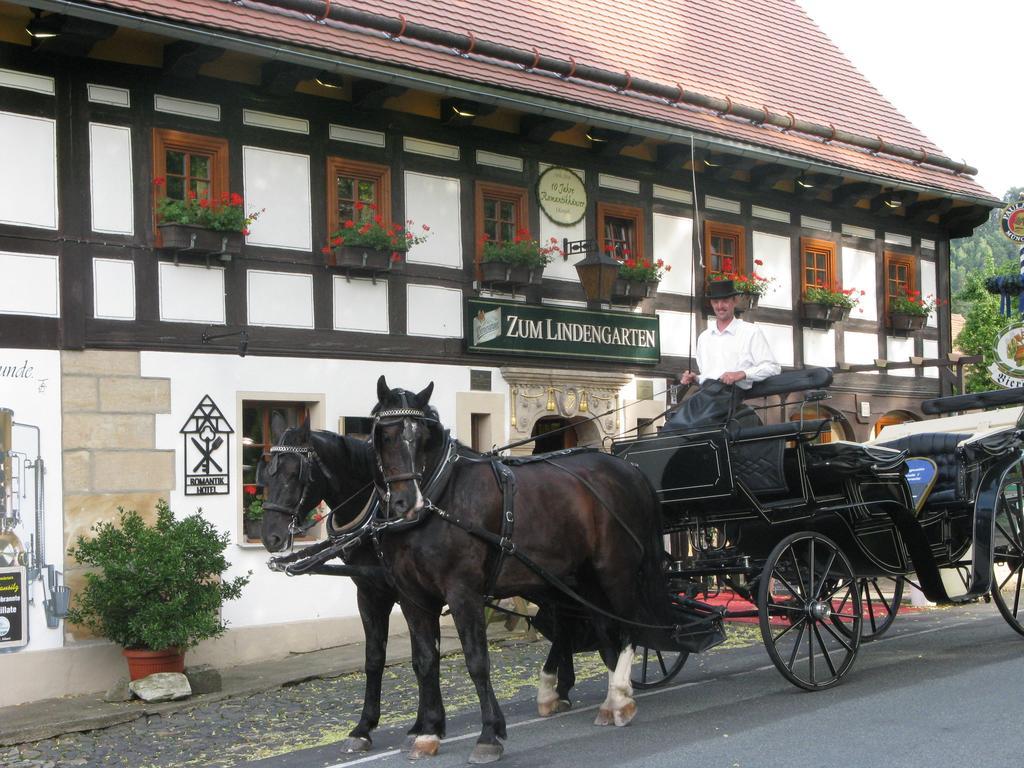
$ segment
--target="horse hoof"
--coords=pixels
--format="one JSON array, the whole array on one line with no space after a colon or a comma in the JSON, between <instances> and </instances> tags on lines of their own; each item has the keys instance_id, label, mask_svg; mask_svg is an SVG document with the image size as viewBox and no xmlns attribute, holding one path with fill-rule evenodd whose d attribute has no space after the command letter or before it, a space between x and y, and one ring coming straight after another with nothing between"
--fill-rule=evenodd
<instances>
[{"instance_id":1,"label":"horse hoof","mask_svg":"<svg viewBox=\"0 0 1024 768\"><path fill-rule=\"evenodd\" d=\"M621 727L628 725L635 717L637 710L637 706L635 701L629 701L620 708L614 711L614 726Z\"/></svg>"},{"instance_id":2,"label":"horse hoof","mask_svg":"<svg viewBox=\"0 0 1024 768\"><path fill-rule=\"evenodd\" d=\"M492 744L488 743L478 743L474 748L467 763L476 765L494 762L500 759L503 753L503 746L499 743Z\"/></svg>"},{"instance_id":3,"label":"horse hoof","mask_svg":"<svg viewBox=\"0 0 1024 768\"><path fill-rule=\"evenodd\" d=\"M594 722L595 725L600 726L608 726L614 724L614 717L612 711L603 707L599 709L598 714Z\"/></svg>"},{"instance_id":4,"label":"horse hoof","mask_svg":"<svg viewBox=\"0 0 1024 768\"><path fill-rule=\"evenodd\" d=\"M373 747L370 738L349 736L342 743L342 751L346 753L367 752Z\"/></svg>"},{"instance_id":5,"label":"horse hoof","mask_svg":"<svg viewBox=\"0 0 1024 768\"><path fill-rule=\"evenodd\" d=\"M570 710L572 706L571 701L564 699L553 699L545 702L538 702L538 714L542 717L549 717L559 713L565 712Z\"/></svg>"},{"instance_id":6,"label":"horse hoof","mask_svg":"<svg viewBox=\"0 0 1024 768\"><path fill-rule=\"evenodd\" d=\"M423 758L436 756L439 750L440 740L438 736L417 736L407 757L411 760L417 760Z\"/></svg>"}]
</instances>

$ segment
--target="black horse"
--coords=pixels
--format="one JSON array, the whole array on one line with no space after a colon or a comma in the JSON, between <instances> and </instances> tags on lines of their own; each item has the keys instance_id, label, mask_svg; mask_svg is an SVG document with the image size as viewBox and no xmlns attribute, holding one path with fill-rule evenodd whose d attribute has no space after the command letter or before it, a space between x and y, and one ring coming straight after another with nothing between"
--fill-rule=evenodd
<instances>
[{"instance_id":1,"label":"black horse","mask_svg":"<svg viewBox=\"0 0 1024 768\"><path fill-rule=\"evenodd\" d=\"M372 493L373 451L367 443L325 431L311 431L308 420L300 427L285 430L284 420L275 414L271 427L275 443L269 464L261 474L265 498L261 536L264 547L272 554L290 548L293 533L323 499L334 511L326 523L334 532L357 526L366 509ZM358 544L345 553L345 567L329 566L317 572L352 576L357 589L357 603L365 635L365 663L366 683L362 715L342 747L347 751L366 751L372 746L371 732L379 723L382 676L385 664L390 615L398 596L388 583L371 546Z\"/></svg>"},{"instance_id":2,"label":"black horse","mask_svg":"<svg viewBox=\"0 0 1024 768\"><path fill-rule=\"evenodd\" d=\"M654 647L666 647L671 622L661 558L660 514L653 488L632 465L596 450L549 456L512 466L494 464L450 441L428 404L433 384L417 394L388 387L383 376L379 379L373 436L378 487L384 502L379 528L379 549L398 593L413 641L413 662L420 690L421 735L415 740L411 757L436 754L445 726L439 681L439 618L443 604L450 607L481 706L482 730L469 762L480 763L499 759L507 728L491 685L484 617L485 598L519 595L543 604L556 582L572 588L591 605L590 618L599 639L602 658L610 671L608 693L595 722L600 725L627 725L637 712L630 679L634 642L639 639ZM502 486L513 489L514 509L510 511ZM519 559L525 552L532 566Z\"/></svg>"},{"instance_id":3,"label":"black horse","mask_svg":"<svg viewBox=\"0 0 1024 768\"><path fill-rule=\"evenodd\" d=\"M300 427L285 430L284 420L275 414L271 426L274 441L269 468L260 473L265 495L262 541L268 551L274 553L289 549L294 532L322 500L335 510L326 522L332 533L357 533L366 513L373 482L374 454L370 444L330 432L310 429L308 420ZM366 751L372 746L371 732L379 722L382 673L384 668L391 610L398 601L398 593L389 585L371 544L365 540L346 550L343 567L325 565L310 572L351 576L357 588L357 602L365 634L365 661L366 687L361 717L342 747L347 751ZM578 609L552 604L542 605L534 621L543 634L554 642L540 675L537 698L538 712L545 717L571 708L570 692L575 683L572 652L594 649L592 631L581 624ZM422 732L421 715L409 731L414 737Z\"/></svg>"}]
</instances>

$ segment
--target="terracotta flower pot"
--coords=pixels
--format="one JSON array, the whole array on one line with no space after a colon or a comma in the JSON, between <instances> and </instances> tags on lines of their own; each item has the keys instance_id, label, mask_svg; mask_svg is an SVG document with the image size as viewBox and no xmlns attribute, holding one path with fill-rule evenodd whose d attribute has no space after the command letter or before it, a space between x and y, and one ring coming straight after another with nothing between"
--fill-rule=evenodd
<instances>
[{"instance_id":1,"label":"terracotta flower pot","mask_svg":"<svg viewBox=\"0 0 1024 768\"><path fill-rule=\"evenodd\" d=\"M138 649L123 649L122 653L128 662L130 680L136 680L160 672L171 672L184 673L184 652L177 648L171 648L157 651Z\"/></svg>"},{"instance_id":2,"label":"terracotta flower pot","mask_svg":"<svg viewBox=\"0 0 1024 768\"><path fill-rule=\"evenodd\" d=\"M235 255L240 254L244 236L239 232L216 231L202 227L177 223L158 224L161 235L162 248L182 254L190 254L203 256L215 254L224 254Z\"/></svg>"},{"instance_id":3,"label":"terracotta flower pot","mask_svg":"<svg viewBox=\"0 0 1024 768\"><path fill-rule=\"evenodd\" d=\"M529 266L513 264L501 261L489 261L481 263L481 282L484 286L494 288L512 290L518 287L541 284L544 266Z\"/></svg>"},{"instance_id":4,"label":"terracotta flower pot","mask_svg":"<svg viewBox=\"0 0 1024 768\"><path fill-rule=\"evenodd\" d=\"M647 298L653 298L657 293L659 281L627 280L619 277L615 282L612 289L612 303L621 303L636 304Z\"/></svg>"}]
</instances>

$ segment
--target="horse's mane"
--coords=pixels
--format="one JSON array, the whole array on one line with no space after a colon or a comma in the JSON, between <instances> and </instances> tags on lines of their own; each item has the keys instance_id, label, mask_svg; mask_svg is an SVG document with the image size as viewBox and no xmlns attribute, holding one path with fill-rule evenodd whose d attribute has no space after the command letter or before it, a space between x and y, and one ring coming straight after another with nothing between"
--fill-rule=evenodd
<instances>
[{"instance_id":1,"label":"horse's mane","mask_svg":"<svg viewBox=\"0 0 1024 768\"><path fill-rule=\"evenodd\" d=\"M322 461L353 466L361 474L366 477L371 476L375 464L372 444L366 441L326 430L309 430L309 443L317 452ZM286 430L281 436L279 445L297 447L304 445L302 428L294 427Z\"/></svg>"}]
</instances>

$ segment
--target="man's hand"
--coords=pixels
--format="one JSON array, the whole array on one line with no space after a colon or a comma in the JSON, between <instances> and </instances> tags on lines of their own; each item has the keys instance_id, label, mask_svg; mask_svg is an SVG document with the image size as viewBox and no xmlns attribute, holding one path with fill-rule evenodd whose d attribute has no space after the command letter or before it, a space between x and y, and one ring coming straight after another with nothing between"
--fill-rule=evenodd
<instances>
[{"instance_id":1,"label":"man's hand","mask_svg":"<svg viewBox=\"0 0 1024 768\"><path fill-rule=\"evenodd\" d=\"M680 379L681 383L685 385L690 385L697 381L697 376L694 372L690 371L685 371L680 375Z\"/></svg>"},{"instance_id":2,"label":"man's hand","mask_svg":"<svg viewBox=\"0 0 1024 768\"><path fill-rule=\"evenodd\" d=\"M719 379L721 382L727 385L732 385L746 378L746 375L744 371L736 371L732 372L727 372L721 375Z\"/></svg>"}]
</instances>

